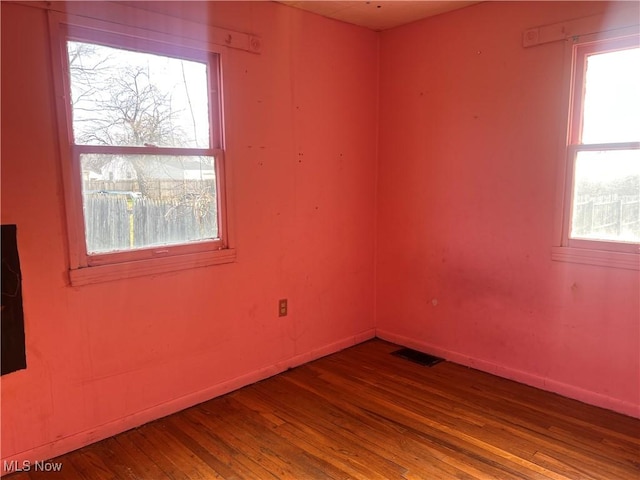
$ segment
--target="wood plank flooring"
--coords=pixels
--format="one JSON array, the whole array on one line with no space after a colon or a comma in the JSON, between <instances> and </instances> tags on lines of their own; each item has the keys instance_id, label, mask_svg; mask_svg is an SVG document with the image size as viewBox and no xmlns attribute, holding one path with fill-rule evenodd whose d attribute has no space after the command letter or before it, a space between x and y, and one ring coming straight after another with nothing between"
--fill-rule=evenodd
<instances>
[{"instance_id":1,"label":"wood plank flooring","mask_svg":"<svg viewBox=\"0 0 640 480\"><path fill-rule=\"evenodd\" d=\"M640 476L640 421L448 362L427 368L389 354L400 347L380 340L373 340L84 448L52 460L63 464L61 473L24 472L5 477L10 480L67 479L304 479L556 479L638 480Z\"/></svg>"}]
</instances>

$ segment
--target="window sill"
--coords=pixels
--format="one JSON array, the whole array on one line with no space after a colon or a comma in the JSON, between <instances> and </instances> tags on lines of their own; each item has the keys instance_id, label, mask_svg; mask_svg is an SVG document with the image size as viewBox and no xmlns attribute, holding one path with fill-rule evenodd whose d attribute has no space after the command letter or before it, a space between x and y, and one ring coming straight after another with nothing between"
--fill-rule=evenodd
<instances>
[{"instance_id":1,"label":"window sill","mask_svg":"<svg viewBox=\"0 0 640 480\"><path fill-rule=\"evenodd\" d=\"M112 264L73 269L69 271L71 286L79 286L157 274L195 268L234 262L236 257L235 249L221 250L180 255L162 258L156 258Z\"/></svg>"},{"instance_id":2,"label":"window sill","mask_svg":"<svg viewBox=\"0 0 640 480\"><path fill-rule=\"evenodd\" d=\"M635 270L640 270L640 255L633 253L618 252L569 247L552 247L552 260L563 262L576 263L607 267Z\"/></svg>"}]
</instances>

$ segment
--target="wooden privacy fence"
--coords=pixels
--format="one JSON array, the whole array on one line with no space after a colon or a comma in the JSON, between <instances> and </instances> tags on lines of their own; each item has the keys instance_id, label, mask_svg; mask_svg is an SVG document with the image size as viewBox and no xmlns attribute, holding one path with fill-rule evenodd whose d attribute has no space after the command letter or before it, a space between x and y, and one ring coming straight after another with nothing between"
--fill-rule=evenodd
<instances>
[{"instance_id":1,"label":"wooden privacy fence","mask_svg":"<svg viewBox=\"0 0 640 480\"><path fill-rule=\"evenodd\" d=\"M157 200L145 198L131 198L125 195L93 193L85 195L84 210L87 247L90 253L106 252L110 251L189 242L218 237L217 215L215 197L211 194L190 196L179 201L173 200Z\"/></svg>"},{"instance_id":2,"label":"wooden privacy fence","mask_svg":"<svg viewBox=\"0 0 640 480\"><path fill-rule=\"evenodd\" d=\"M612 195L590 196L592 195L579 196L575 206L573 224L574 233L587 235L600 233L627 237L632 236L640 239L640 196L618 195Z\"/></svg>"}]
</instances>

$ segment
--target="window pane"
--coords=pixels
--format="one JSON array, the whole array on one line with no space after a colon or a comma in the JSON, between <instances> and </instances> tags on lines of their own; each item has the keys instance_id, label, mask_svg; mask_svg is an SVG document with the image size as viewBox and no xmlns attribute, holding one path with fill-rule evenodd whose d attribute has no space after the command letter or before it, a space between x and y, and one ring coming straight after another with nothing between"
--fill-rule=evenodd
<instances>
[{"instance_id":1,"label":"window pane","mask_svg":"<svg viewBox=\"0 0 640 480\"><path fill-rule=\"evenodd\" d=\"M80 158L82 171L83 201L87 250L89 254L121 251L156 246L182 244L219 238L214 158L207 156L194 157L184 156L82 154Z\"/></svg>"},{"instance_id":2,"label":"window pane","mask_svg":"<svg viewBox=\"0 0 640 480\"><path fill-rule=\"evenodd\" d=\"M587 59L587 63L583 120L582 143L600 143L636 141L640 140L640 48L634 48L614 52L590 55Z\"/></svg>"},{"instance_id":3,"label":"window pane","mask_svg":"<svg viewBox=\"0 0 640 480\"><path fill-rule=\"evenodd\" d=\"M572 221L571 238L628 242L640 242L640 150L619 150L617 151L582 151L577 154L575 165L575 183L572 210Z\"/></svg>"},{"instance_id":4,"label":"window pane","mask_svg":"<svg viewBox=\"0 0 640 480\"><path fill-rule=\"evenodd\" d=\"M74 139L76 144L94 145L139 146L144 145L209 148L209 111L207 77L207 65L203 63L87 43L69 41L67 45L69 60Z\"/></svg>"}]
</instances>

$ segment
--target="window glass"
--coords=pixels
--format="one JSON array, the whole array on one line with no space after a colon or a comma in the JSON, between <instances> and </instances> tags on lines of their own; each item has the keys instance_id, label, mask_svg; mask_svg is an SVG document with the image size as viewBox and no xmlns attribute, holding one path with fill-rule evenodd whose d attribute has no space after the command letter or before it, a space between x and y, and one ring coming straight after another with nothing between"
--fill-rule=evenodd
<instances>
[{"instance_id":1,"label":"window glass","mask_svg":"<svg viewBox=\"0 0 640 480\"><path fill-rule=\"evenodd\" d=\"M640 47L623 50L589 55L586 62L586 69L582 134L582 143L585 144L640 141Z\"/></svg>"},{"instance_id":2,"label":"window glass","mask_svg":"<svg viewBox=\"0 0 640 480\"><path fill-rule=\"evenodd\" d=\"M579 151L576 156L573 206L571 232L573 238L609 241L640 242L640 150L628 150Z\"/></svg>"},{"instance_id":3,"label":"window glass","mask_svg":"<svg viewBox=\"0 0 640 480\"><path fill-rule=\"evenodd\" d=\"M69 40L67 44L70 76L74 142L80 145L149 146L206 148L210 146L209 108L206 63Z\"/></svg>"},{"instance_id":4,"label":"window glass","mask_svg":"<svg viewBox=\"0 0 640 480\"><path fill-rule=\"evenodd\" d=\"M214 156L124 155L81 154L84 217L87 252L92 254L176 244L182 244L215 239L219 237Z\"/></svg>"}]
</instances>

